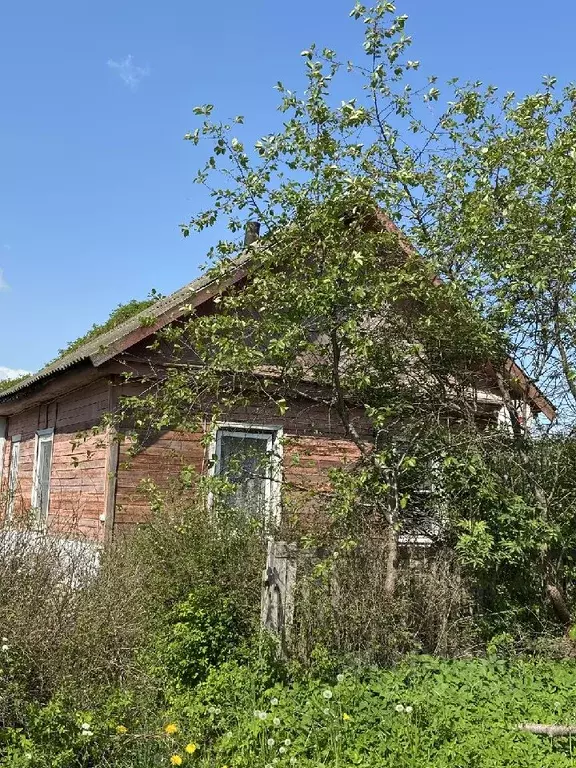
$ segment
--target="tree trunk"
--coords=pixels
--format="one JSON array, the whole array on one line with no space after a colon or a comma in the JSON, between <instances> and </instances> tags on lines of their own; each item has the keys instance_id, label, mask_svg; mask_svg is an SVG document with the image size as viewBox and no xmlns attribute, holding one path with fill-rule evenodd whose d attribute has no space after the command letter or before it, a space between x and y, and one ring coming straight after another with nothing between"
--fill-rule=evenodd
<instances>
[{"instance_id":1,"label":"tree trunk","mask_svg":"<svg viewBox=\"0 0 576 768\"><path fill-rule=\"evenodd\" d=\"M386 566L386 576L384 586L385 595L389 598L393 597L395 592L397 580L398 543L398 538L396 528L393 521L393 515L392 520L388 528Z\"/></svg>"},{"instance_id":2,"label":"tree trunk","mask_svg":"<svg viewBox=\"0 0 576 768\"><path fill-rule=\"evenodd\" d=\"M398 567L398 511L400 507L398 495L397 477L394 469L388 472L389 500L388 510L386 516L388 524L387 539L386 574L384 589L385 595L389 598L393 598L396 588Z\"/></svg>"},{"instance_id":3,"label":"tree trunk","mask_svg":"<svg viewBox=\"0 0 576 768\"><path fill-rule=\"evenodd\" d=\"M572 620L570 612L560 589L552 584L548 583L546 585L546 592L551 603L556 616L564 625L568 627L572 624Z\"/></svg>"}]
</instances>

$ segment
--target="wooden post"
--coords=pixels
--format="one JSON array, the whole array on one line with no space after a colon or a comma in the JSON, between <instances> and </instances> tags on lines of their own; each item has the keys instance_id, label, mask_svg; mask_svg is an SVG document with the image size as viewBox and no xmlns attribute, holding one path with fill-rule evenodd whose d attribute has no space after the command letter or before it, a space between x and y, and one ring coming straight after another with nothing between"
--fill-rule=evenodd
<instances>
[{"instance_id":1,"label":"wooden post","mask_svg":"<svg viewBox=\"0 0 576 768\"><path fill-rule=\"evenodd\" d=\"M520 724L517 729L539 735L543 735L551 737L563 737L576 735L576 726L551 725L539 724Z\"/></svg>"},{"instance_id":2,"label":"wooden post","mask_svg":"<svg viewBox=\"0 0 576 768\"><path fill-rule=\"evenodd\" d=\"M117 480L120 447L116 429L110 425L106 430L107 450L105 470L105 493L103 517L104 521L104 543L111 543L114 533ZM118 386L117 377L111 376L108 387L108 413L114 413L118 402Z\"/></svg>"},{"instance_id":3,"label":"wooden post","mask_svg":"<svg viewBox=\"0 0 576 768\"><path fill-rule=\"evenodd\" d=\"M266 565L263 576L263 582L261 608L261 624L264 629L278 636L283 651L285 653L294 615L294 596L297 568L297 545L285 542L269 540Z\"/></svg>"}]
</instances>

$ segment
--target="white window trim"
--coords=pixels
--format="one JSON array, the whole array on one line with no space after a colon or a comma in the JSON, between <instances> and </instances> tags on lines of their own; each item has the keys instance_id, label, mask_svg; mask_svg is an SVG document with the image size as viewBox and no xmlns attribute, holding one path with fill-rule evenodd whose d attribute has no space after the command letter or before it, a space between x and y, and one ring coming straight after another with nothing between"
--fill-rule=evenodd
<instances>
[{"instance_id":1,"label":"white window trim","mask_svg":"<svg viewBox=\"0 0 576 768\"><path fill-rule=\"evenodd\" d=\"M10 442L10 453L8 465L7 494L8 494L6 510L6 522L10 523L13 519L15 499L19 476L20 455L21 443L21 434L12 435ZM15 445L18 445L18 461L16 465L14 489L11 487L12 471L12 458Z\"/></svg>"},{"instance_id":2,"label":"white window trim","mask_svg":"<svg viewBox=\"0 0 576 768\"><path fill-rule=\"evenodd\" d=\"M0 417L0 479L3 479L5 458L6 458L5 453L7 442L6 434L7 434L7 417Z\"/></svg>"},{"instance_id":3,"label":"white window trim","mask_svg":"<svg viewBox=\"0 0 576 768\"><path fill-rule=\"evenodd\" d=\"M275 424L257 424L226 421L228 422L217 422L212 432L212 437L209 449L209 476L218 476L220 467L220 442L219 437L223 435L237 435L239 431L246 436L264 440L263 435L267 435L269 442L269 451L272 457L270 477L267 481L266 492L266 528L279 526L281 519L281 497L283 454L283 426ZM214 495L210 492L208 496L208 509L212 509Z\"/></svg>"},{"instance_id":4,"label":"white window trim","mask_svg":"<svg viewBox=\"0 0 576 768\"><path fill-rule=\"evenodd\" d=\"M31 501L32 508L35 512L37 525L40 530L44 530L47 525L49 512L52 471L53 453L54 443L53 445L54 428L36 430L35 441L34 462ZM43 442L52 442L52 449L50 459L48 486L48 497L46 505L46 510L45 519L40 519L41 510L38 507L38 462L40 446Z\"/></svg>"}]
</instances>

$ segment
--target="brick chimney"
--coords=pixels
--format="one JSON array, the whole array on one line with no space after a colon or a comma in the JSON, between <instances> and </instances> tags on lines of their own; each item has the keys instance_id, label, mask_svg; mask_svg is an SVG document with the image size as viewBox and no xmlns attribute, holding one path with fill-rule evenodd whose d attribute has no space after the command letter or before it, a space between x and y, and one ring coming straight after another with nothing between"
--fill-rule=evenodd
<instances>
[{"instance_id":1,"label":"brick chimney","mask_svg":"<svg viewBox=\"0 0 576 768\"><path fill-rule=\"evenodd\" d=\"M244 247L246 248L253 244L259 238L260 228L260 222L256 221L249 220L246 224L245 230L244 243Z\"/></svg>"}]
</instances>

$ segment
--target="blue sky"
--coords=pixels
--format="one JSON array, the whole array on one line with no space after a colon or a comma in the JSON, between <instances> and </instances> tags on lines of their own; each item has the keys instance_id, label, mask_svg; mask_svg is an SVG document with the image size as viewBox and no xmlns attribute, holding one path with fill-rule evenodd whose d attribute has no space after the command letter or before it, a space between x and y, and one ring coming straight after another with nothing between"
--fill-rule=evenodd
<instances>
[{"instance_id":1,"label":"blue sky","mask_svg":"<svg viewBox=\"0 0 576 768\"><path fill-rule=\"evenodd\" d=\"M183 240L177 226L201 205L201 192L191 183L200 157L182 137L196 123L191 112L196 103L213 102L223 116L243 114L254 137L274 129L278 125L276 80L296 89L303 83L300 51L313 41L335 48L342 57L356 57L359 29L347 16L353 0L291 0L287 2L222 0L218 2L109 0L92 3L64 0L5 1L0 29L0 361L1 368L35 370L95 322L102 322L118 303L146 296L152 287L166 294L194 278L216 233L210 231ZM398 10L410 14L408 30L414 39L411 57L421 60L423 70L445 77L477 78L520 93L537 88L543 74L556 74L561 81L576 80L576 5L573 1L489 0L474 3L463 0L398 0Z\"/></svg>"}]
</instances>

